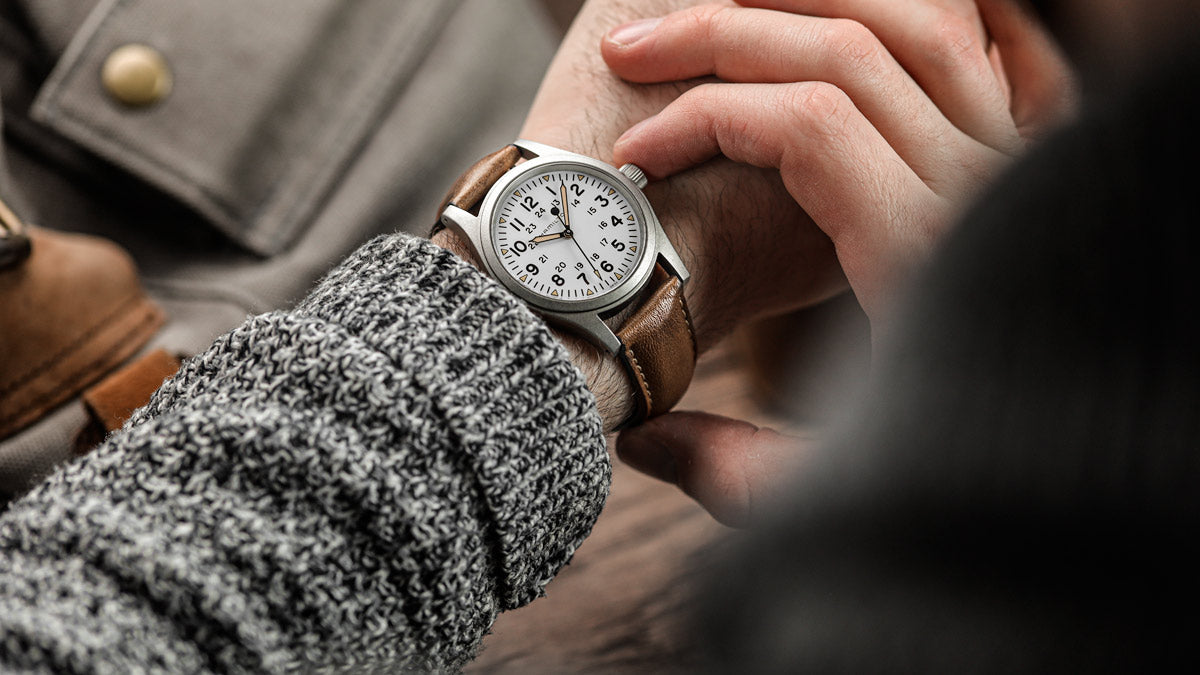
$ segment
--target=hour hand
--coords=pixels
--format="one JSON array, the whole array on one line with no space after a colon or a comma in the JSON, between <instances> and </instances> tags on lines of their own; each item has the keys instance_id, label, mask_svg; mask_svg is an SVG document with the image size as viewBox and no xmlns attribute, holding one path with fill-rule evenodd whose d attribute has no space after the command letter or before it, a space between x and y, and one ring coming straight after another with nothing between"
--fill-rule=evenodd
<instances>
[{"instance_id":1,"label":"hour hand","mask_svg":"<svg viewBox=\"0 0 1200 675\"><path fill-rule=\"evenodd\" d=\"M566 237L569 235L565 232L561 232L539 236L532 239L532 243L542 243L548 241L554 240L560 238Z\"/></svg>"}]
</instances>

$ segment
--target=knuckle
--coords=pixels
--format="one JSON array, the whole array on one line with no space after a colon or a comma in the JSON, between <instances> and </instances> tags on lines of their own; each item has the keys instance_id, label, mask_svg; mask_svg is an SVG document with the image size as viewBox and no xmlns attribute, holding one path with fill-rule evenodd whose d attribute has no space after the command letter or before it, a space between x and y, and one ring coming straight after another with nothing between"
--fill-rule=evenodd
<instances>
[{"instance_id":1,"label":"knuckle","mask_svg":"<svg viewBox=\"0 0 1200 675\"><path fill-rule=\"evenodd\" d=\"M802 127L810 132L824 136L841 134L846 128L853 110L853 105L846 94L839 88L829 83L816 81L800 83L790 87L786 93L781 97L782 113Z\"/></svg>"},{"instance_id":2,"label":"knuckle","mask_svg":"<svg viewBox=\"0 0 1200 675\"><path fill-rule=\"evenodd\" d=\"M718 141L735 136L738 132L736 116L718 113L722 108L722 85L711 83L705 83L692 88L681 95L671 107L672 113L678 117L683 127L695 130ZM706 157L688 157L695 163L701 161Z\"/></svg>"},{"instance_id":3,"label":"knuckle","mask_svg":"<svg viewBox=\"0 0 1200 675\"><path fill-rule=\"evenodd\" d=\"M828 22L823 38L828 47L827 53L831 54L836 60L835 66L840 70L847 70L855 72L879 70L888 55L881 42L869 28L860 22L848 19L837 19Z\"/></svg>"},{"instance_id":4,"label":"knuckle","mask_svg":"<svg viewBox=\"0 0 1200 675\"><path fill-rule=\"evenodd\" d=\"M942 10L932 22L932 29L926 32L927 37L924 51L934 62L944 66L953 66L969 62L974 62L984 57L984 48L979 32L973 22L961 15L948 10Z\"/></svg>"},{"instance_id":5,"label":"knuckle","mask_svg":"<svg viewBox=\"0 0 1200 675\"><path fill-rule=\"evenodd\" d=\"M687 9L679 13L685 34L694 39L702 40L707 43L716 39L724 30L728 22L732 8L717 4L706 4Z\"/></svg>"},{"instance_id":6,"label":"knuckle","mask_svg":"<svg viewBox=\"0 0 1200 675\"><path fill-rule=\"evenodd\" d=\"M676 113L694 119L700 117L709 117L708 113L716 104L719 98L720 88L716 83L703 83L692 88L681 94L673 105L676 109Z\"/></svg>"}]
</instances>

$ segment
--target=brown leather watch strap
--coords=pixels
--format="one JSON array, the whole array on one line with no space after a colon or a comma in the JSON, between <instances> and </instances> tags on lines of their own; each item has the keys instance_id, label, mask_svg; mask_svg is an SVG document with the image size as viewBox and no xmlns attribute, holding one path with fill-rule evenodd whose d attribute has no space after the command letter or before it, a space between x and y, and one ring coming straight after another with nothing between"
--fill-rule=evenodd
<instances>
[{"instance_id":1,"label":"brown leather watch strap","mask_svg":"<svg viewBox=\"0 0 1200 675\"><path fill-rule=\"evenodd\" d=\"M440 219L447 206L453 205L467 211L474 212L487 192L503 174L512 169L521 158L521 150L516 146L511 144L486 156L464 172L450 189L438 210L437 219L430 232L431 237L446 227Z\"/></svg>"},{"instance_id":2,"label":"brown leather watch strap","mask_svg":"<svg viewBox=\"0 0 1200 675\"><path fill-rule=\"evenodd\" d=\"M684 298L680 279L658 265L654 272L650 287L654 289L645 302L625 323L617 333L623 345L621 358L629 373L634 386L635 406L631 418L621 426L628 427L667 412L682 398L692 380L697 354L697 348L690 315Z\"/></svg>"},{"instance_id":3,"label":"brown leather watch strap","mask_svg":"<svg viewBox=\"0 0 1200 675\"><path fill-rule=\"evenodd\" d=\"M633 386L635 402L632 416L621 426L633 426L649 418L666 413L681 399L689 385L694 371L697 349L690 316L682 291L682 282L678 276L670 273L661 265L657 265L650 280L644 302L616 333L622 344L619 357L626 367ZM458 179L443 201L438 213L438 220L431 230L431 237L445 228L440 215L451 205L475 214L484 197L494 184L520 161L523 152L515 145L509 145L479 160Z\"/></svg>"}]
</instances>

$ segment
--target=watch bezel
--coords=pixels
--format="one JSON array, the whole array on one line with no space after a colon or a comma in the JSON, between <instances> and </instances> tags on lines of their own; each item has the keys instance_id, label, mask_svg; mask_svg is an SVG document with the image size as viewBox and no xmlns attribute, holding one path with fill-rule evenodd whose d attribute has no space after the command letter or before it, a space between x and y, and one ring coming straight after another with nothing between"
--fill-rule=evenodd
<instances>
[{"instance_id":1,"label":"watch bezel","mask_svg":"<svg viewBox=\"0 0 1200 675\"><path fill-rule=\"evenodd\" d=\"M540 156L514 167L491 187L481 204L478 217L480 237L481 258L489 274L511 292L528 304L542 311L565 315L587 313L600 314L619 308L634 297L648 282L658 256L658 240L661 227L647 198L639 187L616 168L604 162L580 155L564 153ZM555 300L530 290L513 277L501 262L492 234L493 223L497 206L503 196L516 185L523 183L531 174L577 168L583 173L597 173L624 194L643 230L644 243L638 259L629 275L615 286L591 298L576 300Z\"/></svg>"}]
</instances>

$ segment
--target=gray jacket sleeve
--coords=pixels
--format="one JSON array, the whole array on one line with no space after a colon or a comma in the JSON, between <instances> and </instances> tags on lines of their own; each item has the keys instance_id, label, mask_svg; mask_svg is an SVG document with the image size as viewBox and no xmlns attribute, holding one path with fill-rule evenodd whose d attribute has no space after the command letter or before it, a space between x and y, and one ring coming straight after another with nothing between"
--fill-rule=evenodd
<instances>
[{"instance_id":1,"label":"gray jacket sleeve","mask_svg":"<svg viewBox=\"0 0 1200 675\"><path fill-rule=\"evenodd\" d=\"M177 671L252 671L370 664L455 669L471 658L497 613L535 599L587 535L606 497L611 473L600 420L580 374L540 320L490 279L427 241L398 235L373 240L330 274L296 309L251 318L193 359L96 452L58 472L0 517L0 670L32 668L63 672L149 668Z\"/></svg>"}]
</instances>

